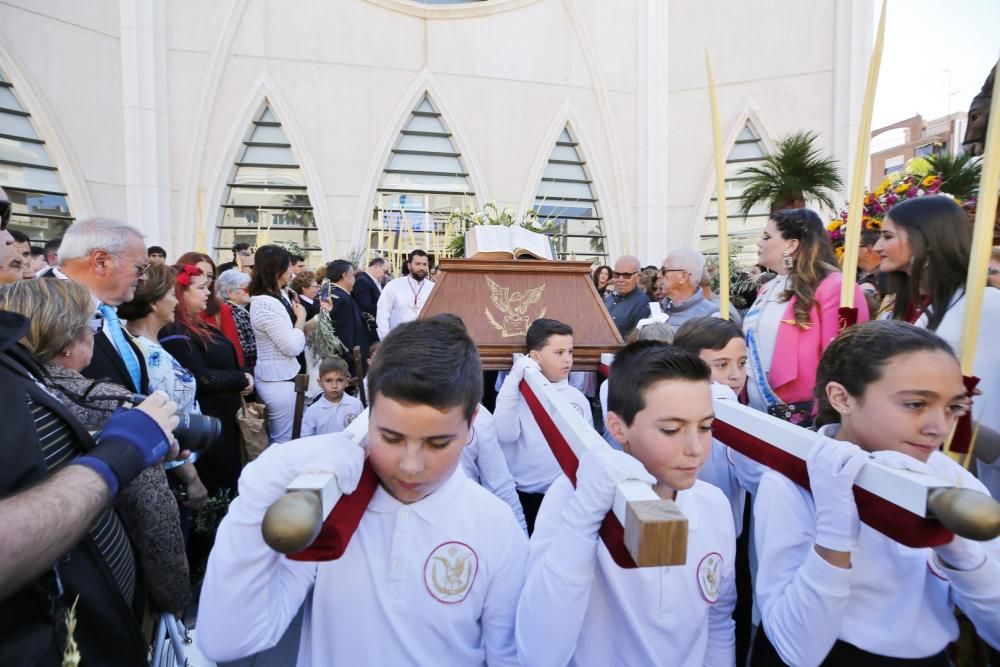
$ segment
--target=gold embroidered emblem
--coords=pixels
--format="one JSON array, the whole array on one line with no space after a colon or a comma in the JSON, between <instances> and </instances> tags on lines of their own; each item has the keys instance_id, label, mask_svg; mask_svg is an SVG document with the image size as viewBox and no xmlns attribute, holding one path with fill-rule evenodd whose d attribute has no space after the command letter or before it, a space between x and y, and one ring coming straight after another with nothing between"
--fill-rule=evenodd
<instances>
[{"instance_id":1,"label":"gold embroidered emblem","mask_svg":"<svg viewBox=\"0 0 1000 667\"><path fill-rule=\"evenodd\" d=\"M721 555L715 552L712 552L703 557L699 564L697 571L697 579L703 598L709 603L714 604L718 599L720 591L721 567L723 559Z\"/></svg>"},{"instance_id":2,"label":"gold embroidered emblem","mask_svg":"<svg viewBox=\"0 0 1000 667\"><path fill-rule=\"evenodd\" d=\"M490 298L497 310L503 315L502 324L498 323L488 307L484 310L487 319L493 327L500 331L502 337L525 336L530 322L536 319L544 317L547 308L542 308L538 316L529 318L527 312L529 307L541 300L545 285L517 292L511 294L509 288L501 286L487 275L485 278L490 291Z\"/></svg>"},{"instance_id":3,"label":"gold embroidered emblem","mask_svg":"<svg viewBox=\"0 0 1000 667\"><path fill-rule=\"evenodd\" d=\"M425 564L424 578L427 590L438 601L449 604L461 602L466 598L478 572L478 558L475 552L466 544L454 541L441 544L432 551Z\"/></svg>"}]
</instances>

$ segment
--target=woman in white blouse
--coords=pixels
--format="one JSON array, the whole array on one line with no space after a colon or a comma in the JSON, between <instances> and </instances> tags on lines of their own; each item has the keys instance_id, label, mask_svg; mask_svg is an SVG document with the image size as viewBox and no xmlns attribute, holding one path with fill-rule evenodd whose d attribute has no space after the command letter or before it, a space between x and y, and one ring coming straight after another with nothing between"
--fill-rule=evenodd
<instances>
[{"instance_id":1,"label":"woman in white blouse","mask_svg":"<svg viewBox=\"0 0 1000 667\"><path fill-rule=\"evenodd\" d=\"M254 331L257 349L257 360L254 370L257 393L267 407L270 443L279 443L291 440L295 403L294 380L297 375L305 372L304 352L305 340L303 329L306 319L306 310L297 300L290 301L285 289L291 278L290 254L278 245L267 245L257 248L249 291L251 295L250 318Z\"/></svg>"}]
</instances>

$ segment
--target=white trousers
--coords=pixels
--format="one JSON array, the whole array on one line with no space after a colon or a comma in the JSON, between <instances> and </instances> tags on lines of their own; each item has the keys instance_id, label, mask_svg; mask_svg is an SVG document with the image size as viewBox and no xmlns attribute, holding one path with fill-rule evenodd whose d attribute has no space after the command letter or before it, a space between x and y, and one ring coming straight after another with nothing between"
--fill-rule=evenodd
<instances>
[{"instance_id":1,"label":"white trousers","mask_svg":"<svg viewBox=\"0 0 1000 667\"><path fill-rule=\"evenodd\" d=\"M295 398L294 381L269 381L257 380L255 386L258 395L267 407L267 412L270 444L287 442L292 438Z\"/></svg>"}]
</instances>

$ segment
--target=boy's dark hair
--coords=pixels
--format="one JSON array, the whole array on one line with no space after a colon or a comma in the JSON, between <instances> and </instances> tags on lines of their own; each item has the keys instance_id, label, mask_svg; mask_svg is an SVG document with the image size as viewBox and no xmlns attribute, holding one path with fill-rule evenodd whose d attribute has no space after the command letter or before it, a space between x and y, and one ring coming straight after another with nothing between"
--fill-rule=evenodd
<instances>
[{"instance_id":1,"label":"boy's dark hair","mask_svg":"<svg viewBox=\"0 0 1000 667\"><path fill-rule=\"evenodd\" d=\"M147 256L154 254L158 254L166 257L166 253L165 249L157 245L153 245L148 247L147 252Z\"/></svg>"},{"instance_id":2,"label":"boy's dark hair","mask_svg":"<svg viewBox=\"0 0 1000 667\"><path fill-rule=\"evenodd\" d=\"M884 367L894 358L900 355L923 351L943 351L954 357L954 353L948 343L932 332L905 322L896 320L875 320L852 326L844 330L832 341L819 362L813 393L819 404L815 423L816 427L840 422L841 416L830 404L826 395L826 387L829 382L836 382L842 385L853 398L861 398L868 385L878 381L882 376Z\"/></svg>"},{"instance_id":3,"label":"boy's dark hair","mask_svg":"<svg viewBox=\"0 0 1000 667\"><path fill-rule=\"evenodd\" d=\"M526 345L527 351L539 350L547 344L549 338L554 335L573 335L573 329L569 325L557 320L544 318L540 318L532 322L528 329L526 336Z\"/></svg>"},{"instance_id":4,"label":"boy's dark hair","mask_svg":"<svg viewBox=\"0 0 1000 667\"><path fill-rule=\"evenodd\" d=\"M61 237L47 240L44 246L46 252L53 251L53 250L58 251L61 245L62 239Z\"/></svg>"},{"instance_id":5,"label":"boy's dark hair","mask_svg":"<svg viewBox=\"0 0 1000 667\"><path fill-rule=\"evenodd\" d=\"M304 262L305 260L306 259L302 256L297 254L290 254L290 260L292 264L296 264L300 262Z\"/></svg>"},{"instance_id":6,"label":"boy's dark hair","mask_svg":"<svg viewBox=\"0 0 1000 667\"><path fill-rule=\"evenodd\" d=\"M428 319L449 324L458 328L463 331L467 331L464 321L457 315L450 313L441 313L428 318Z\"/></svg>"},{"instance_id":7,"label":"boy's dark hair","mask_svg":"<svg viewBox=\"0 0 1000 667\"><path fill-rule=\"evenodd\" d=\"M45 256L45 251L43 247L37 246L31 246L30 251L31 256L34 257Z\"/></svg>"},{"instance_id":8,"label":"boy's dark hair","mask_svg":"<svg viewBox=\"0 0 1000 667\"><path fill-rule=\"evenodd\" d=\"M11 228L7 230L11 235L15 243L30 243L30 239L27 234L19 230Z\"/></svg>"},{"instance_id":9,"label":"boy's dark hair","mask_svg":"<svg viewBox=\"0 0 1000 667\"><path fill-rule=\"evenodd\" d=\"M679 327L674 337L673 344L697 356L703 349L722 350L734 338L744 339L744 333L734 322L716 317L697 317L689 320Z\"/></svg>"},{"instance_id":10,"label":"boy's dark hair","mask_svg":"<svg viewBox=\"0 0 1000 667\"><path fill-rule=\"evenodd\" d=\"M330 282L335 283L339 282L348 272L354 270L354 266L350 261L342 259L338 259L330 262L326 265L326 278L330 280Z\"/></svg>"},{"instance_id":11,"label":"boy's dark hair","mask_svg":"<svg viewBox=\"0 0 1000 667\"><path fill-rule=\"evenodd\" d=\"M318 374L319 378L320 378L329 373L340 373L346 376L350 376L348 366L345 360L339 357L331 357L323 359L320 364Z\"/></svg>"},{"instance_id":12,"label":"boy's dark hair","mask_svg":"<svg viewBox=\"0 0 1000 667\"><path fill-rule=\"evenodd\" d=\"M429 406L442 411L461 405L464 418L470 422L483 393L482 369L478 352L474 343L465 331L448 322L432 318L401 324L381 341L379 352L368 372L368 399L372 406L380 395L404 403Z\"/></svg>"},{"instance_id":13,"label":"boy's dark hair","mask_svg":"<svg viewBox=\"0 0 1000 667\"><path fill-rule=\"evenodd\" d=\"M381 341L374 341L369 345L368 352L368 359L372 359L378 351L380 347Z\"/></svg>"},{"instance_id":14,"label":"boy's dark hair","mask_svg":"<svg viewBox=\"0 0 1000 667\"><path fill-rule=\"evenodd\" d=\"M608 411L613 412L623 420L626 426L631 426L637 413L645 408L645 392L652 384L664 380L677 380L691 382L710 382L710 369L698 356L672 345L656 341L637 341L620 350L615 356L608 387Z\"/></svg>"}]
</instances>

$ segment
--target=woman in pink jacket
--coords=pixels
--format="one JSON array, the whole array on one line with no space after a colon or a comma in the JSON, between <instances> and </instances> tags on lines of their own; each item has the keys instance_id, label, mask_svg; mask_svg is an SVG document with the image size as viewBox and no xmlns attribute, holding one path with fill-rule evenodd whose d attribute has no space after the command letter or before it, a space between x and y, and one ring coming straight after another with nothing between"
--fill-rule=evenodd
<instances>
[{"instance_id":1,"label":"woman in pink jacket","mask_svg":"<svg viewBox=\"0 0 1000 667\"><path fill-rule=\"evenodd\" d=\"M840 330L839 308L842 275L835 259L824 224L816 213L808 209L781 209L772 214L758 243L758 262L777 275L761 289L743 324L748 346L748 398L751 406L796 424L809 427L812 423L814 403L812 392L820 356ZM855 304L858 309L858 322L868 321L869 314L861 289L855 288Z\"/></svg>"}]
</instances>

